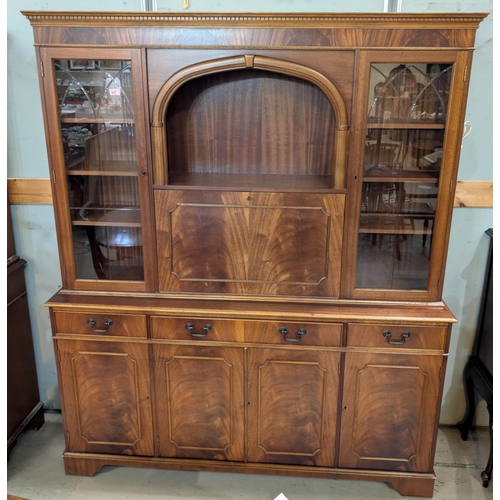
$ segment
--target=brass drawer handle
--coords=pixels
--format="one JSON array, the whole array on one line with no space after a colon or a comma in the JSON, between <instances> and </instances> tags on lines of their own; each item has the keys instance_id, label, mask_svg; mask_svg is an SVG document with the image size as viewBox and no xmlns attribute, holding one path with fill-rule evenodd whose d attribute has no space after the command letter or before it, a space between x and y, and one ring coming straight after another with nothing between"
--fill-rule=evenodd
<instances>
[{"instance_id":1,"label":"brass drawer handle","mask_svg":"<svg viewBox=\"0 0 500 500\"><path fill-rule=\"evenodd\" d=\"M289 342L299 342L301 339L307 332L305 329L298 329L297 334L298 338L292 339L294 338L287 338L287 336L288 332L286 328L282 327L278 330L280 334L284 335L284 339Z\"/></svg>"},{"instance_id":2,"label":"brass drawer handle","mask_svg":"<svg viewBox=\"0 0 500 500\"><path fill-rule=\"evenodd\" d=\"M96 333L107 333L109 329L113 324L113 321L110 319L106 320L104 324L105 328L106 329L101 330L95 329L95 322L93 319L89 318L87 322L91 327L92 331Z\"/></svg>"},{"instance_id":3,"label":"brass drawer handle","mask_svg":"<svg viewBox=\"0 0 500 500\"><path fill-rule=\"evenodd\" d=\"M190 333L192 337L205 337L212 328L211 324L206 324L202 331L206 332L202 334L200 333L194 333L194 327L192 324L188 323L187 325L186 323L186 328Z\"/></svg>"},{"instance_id":4,"label":"brass drawer handle","mask_svg":"<svg viewBox=\"0 0 500 500\"><path fill-rule=\"evenodd\" d=\"M401 336L401 340L399 341L391 341L392 336L390 332L386 330L387 331L384 331L382 335L386 338L389 344L394 345L403 345L410 336L410 332L403 332Z\"/></svg>"}]
</instances>

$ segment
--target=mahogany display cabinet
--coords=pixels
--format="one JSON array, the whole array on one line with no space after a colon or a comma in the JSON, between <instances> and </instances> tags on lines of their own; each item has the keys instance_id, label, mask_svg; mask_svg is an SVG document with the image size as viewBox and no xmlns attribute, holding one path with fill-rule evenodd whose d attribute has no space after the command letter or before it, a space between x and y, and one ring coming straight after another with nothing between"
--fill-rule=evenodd
<instances>
[{"instance_id":1,"label":"mahogany display cabinet","mask_svg":"<svg viewBox=\"0 0 500 500\"><path fill-rule=\"evenodd\" d=\"M433 466L446 360L454 317L441 298L475 34L484 14L192 14L83 12L24 12L34 31L64 289L49 299L66 441L64 463L67 474L92 475L105 465L296 475L389 482L403 495L432 497L435 478Z\"/></svg>"}]
</instances>

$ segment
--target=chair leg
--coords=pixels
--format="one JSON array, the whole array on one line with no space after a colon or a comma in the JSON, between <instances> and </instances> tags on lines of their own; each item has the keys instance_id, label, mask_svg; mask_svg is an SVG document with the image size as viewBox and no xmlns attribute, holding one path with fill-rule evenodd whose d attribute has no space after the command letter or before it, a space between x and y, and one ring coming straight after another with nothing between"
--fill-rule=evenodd
<instances>
[{"instance_id":1,"label":"chair leg","mask_svg":"<svg viewBox=\"0 0 500 500\"><path fill-rule=\"evenodd\" d=\"M423 237L422 246L425 247L427 238L427 233L429 225L429 220L427 219L425 219L423 224L424 232Z\"/></svg>"},{"instance_id":2,"label":"chair leg","mask_svg":"<svg viewBox=\"0 0 500 500\"><path fill-rule=\"evenodd\" d=\"M401 260L400 244L399 239L399 235L397 234L395 234L395 256L397 260Z\"/></svg>"},{"instance_id":3,"label":"chair leg","mask_svg":"<svg viewBox=\"0 0 500 500\"><path fill-rule=\"evenodd\" d=\"M483 481L483 487L488 487L490 482L492 478L493 462L493 401L492 399L488 402L489 420L490 444L490 450L488 462L485 470L481 474Z\"/></svg>"},{"instance_id":4,"label":"chair leg","mask_svg":"<svg viewBox=\"0 0 500 500\"><path fill-rule=\"evenodd\" d=\"M461 434L462 440L466 441L474 420L476 405L473 379L470 372L472 365L469 359L464 369L463 378L466 400L466 409L465 414L462 420L456 424Z\"/></svg>"}]
</instances>

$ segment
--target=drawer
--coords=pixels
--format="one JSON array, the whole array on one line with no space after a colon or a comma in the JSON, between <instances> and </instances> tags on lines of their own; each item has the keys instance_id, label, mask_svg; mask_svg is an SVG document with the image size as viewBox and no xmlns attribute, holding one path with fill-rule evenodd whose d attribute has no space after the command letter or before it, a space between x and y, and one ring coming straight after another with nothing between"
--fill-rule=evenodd
<instances>
[{"instance_id":1,"label":"drawer","mask_svg":"<svg viewBox=\"0 0 500 500\"><path fill-rule=\"evenodd\" d=\"M244 338L243 329L243 322L239 321L225 320L178 318L151 316L151 331L153 340L154 339L185 340L239 342L243 342Z\"/></svg>"},{"instance_id":2,"label":"drawer","mask_svg":"<svg viewBox=\"0 0 500 500\"><path fill-rule=\"evenodd\" d=\"M127 315L100 313L82 313L56 312L54 315L54 329L57 334L69 334L92 335L147 338L146 316L140 315Z\"/></svg>"},{"instance_id":3,"label":"drawer","mask_svg":"<svg viewBox=\"0 0 500 500\"><path fill-rule=\"evenodd\" d=\"M252 343L278 344L289 345L294 344L301 345L336 347L341 347L343 333L342 324L321 324L278 322L264 322L250 321L245 323L245 342Z\"/></svg>"},{"instance_id":4,"label":"drawer","mask_svg":"<svg viewBox=\"0 0 500 500\"><path fill-rule=\"evenodd\" d=\"M371 324L348 324L347 347L374 347L387 348L410 349L425 349L444 350L446 345L446 335L447 329L443 327L411 326L385 324L387 325Z\"/></svg>"}]
</instances>

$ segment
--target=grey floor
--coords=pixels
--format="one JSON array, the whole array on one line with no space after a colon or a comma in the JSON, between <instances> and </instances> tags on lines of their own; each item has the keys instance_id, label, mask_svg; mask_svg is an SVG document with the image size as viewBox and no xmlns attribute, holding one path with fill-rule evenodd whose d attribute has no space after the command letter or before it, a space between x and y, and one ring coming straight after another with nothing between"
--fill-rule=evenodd
<instances>
[{"instance_id":1,"label":"grey floor","mask_svg":"<svg viewBox=\"0 0 500 500\"><path fill-rule=\"evenodd\" d=\"M220 473L105 467L93 477L64 476L62 454L64 450L64 442L61 415L46 412L46 423L39 431L27 430L20 436L7 464L7 493L31 500L45 499L58 500L128 500L144 498L169 500L214 499L273 500L282 493L288 500L377 499L404 499L388 484L372 482ZM486 464L489 452L489 437L487 429L481 428L473 432L466 443L462 441L458 431L451 427L442 427L439 431L435 470L437 477L434 495L435 500L477 500L493 498L493 481L487 489L483 488L480 474Z\"/></svg>"}]
</instances>

